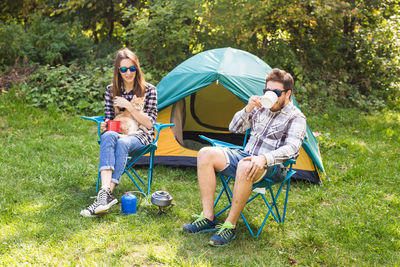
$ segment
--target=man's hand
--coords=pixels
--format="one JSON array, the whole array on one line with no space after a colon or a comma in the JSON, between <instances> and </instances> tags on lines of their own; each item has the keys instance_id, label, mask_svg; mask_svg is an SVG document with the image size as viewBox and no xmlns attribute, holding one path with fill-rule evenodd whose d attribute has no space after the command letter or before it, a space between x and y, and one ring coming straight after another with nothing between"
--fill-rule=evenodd
<instances>
[{"instance_id":1,"label":"man's hand","mask_svg":"<svg viewBox=\"0 0 400 267\"><path fill-rule=\"evenodd\" d=\"M254 181L254 180L259 172L260 170L264 169L264 168L266 164L266 158L262 155L258 156L252 156L241 159L244 161L250 161L250 163L251 163L249 167L245 172L246 179L249 181Z\"/></svg>"},{"instance_id":2,"label":"man's hand","mask_svg":"<svg viewBox=\"0 0 400 267\"><path fill-rule=\"evenodd\" d=\"M248 114L250 112L255 108L253 107L261 108L262 106L260 102L261 96L258 96L255 95L251 96L247 105L245 108L245 110Z\"/></svg>"}]
</instances>

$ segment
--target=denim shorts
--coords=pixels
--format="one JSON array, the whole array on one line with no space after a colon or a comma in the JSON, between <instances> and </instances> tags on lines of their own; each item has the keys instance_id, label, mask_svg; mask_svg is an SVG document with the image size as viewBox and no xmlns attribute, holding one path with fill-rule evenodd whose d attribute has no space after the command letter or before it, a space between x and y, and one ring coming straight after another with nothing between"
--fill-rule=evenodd
<instances>
[{"instance_id":1,"label":"denim shorts","mask_svg":"<svg viewBox=\"0 0 400 267\"><path fill-rule=\"evenodd\" d=\"M236 175L236 171L239 161L246 157L253 156L241 150L237 149L222 148L223 151L226 157L227 165L221 172L223 175L235 177ZM285 178L286 174L286 168L282 168L280 165L271 166L265 171L264 175L253 183L259 183L262 179L267 178L277 182L281 181Z\"/></svg>"}]
</instances>

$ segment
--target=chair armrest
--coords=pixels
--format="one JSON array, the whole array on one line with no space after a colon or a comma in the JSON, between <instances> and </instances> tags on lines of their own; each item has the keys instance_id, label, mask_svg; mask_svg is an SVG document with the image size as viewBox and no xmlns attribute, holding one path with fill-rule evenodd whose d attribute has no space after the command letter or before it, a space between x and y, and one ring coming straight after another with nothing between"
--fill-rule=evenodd
<instances>
[{"instance_id":1,"label":"chair armrest","mask_svg":"<svg viewBox=\"0 0 400 267\"><path fill-rule=\"evenodd\" d=\"M234 149L241 149L244 147L240 146L225 142L214 139L212 139L202 135L199 135L200 138L207 141L211 143L212 146L217 147L224 147Z\"/></svg>"},{"instance_id":2,"label":"chair armrest","mask_svg":"<svg viewBox=\"0 0 400 267\"><path fill-rule=\"evenodd\" d=\"M296 160L294 159L289 159L284 162L283 163L284 166L286 167L290 166L291 169L292 165L296 163Z\"/></svg>"},{"instance_id":3,"label":"chair armrest","mask_svg":"<svg viewBox=\"0 0 400 267\"><path fill-rule=\"evenodd\" d=\"M153 144L156 144L157 140L158 142L159 135L161 131L162 130L168 127L172 127L176 125L172 123L170 124L165 124L157 122L154 124L154 128L156 132L157 132L156 137L153 142Z\"/></svg>"},{"instance_id":4,"label":"chair armrest","mask_svg":"<svg viewBox=\"0 0 400 267\"><path fill-rule=\"evenodd\" d=\"M81 116L82 119L90 120L96 122L97 124L97 131L99 138L101 138L100 125L100 123L104 121L104 116L95 116L89 117L85 116Z\"/></svg>"}]
</instances>

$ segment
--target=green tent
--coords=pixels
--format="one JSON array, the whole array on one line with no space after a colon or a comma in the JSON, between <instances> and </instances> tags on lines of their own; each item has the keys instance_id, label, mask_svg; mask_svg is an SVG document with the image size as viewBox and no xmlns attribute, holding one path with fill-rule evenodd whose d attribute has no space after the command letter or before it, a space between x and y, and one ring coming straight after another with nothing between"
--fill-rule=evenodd
<instances>
[{"instance_id":1,"label":"green tent","mask_svg":"<svg viewBox=\"0 0 400 267\"><path fill-rule=\"evenodd\" d=\"M199 148L204 146L198 136L200 134L241 145L243 141L243 135L230 133L228 127L233 115L239 110L244 107L251 95L262 95L262 91L265 86L265 77L272 69L261 59L247 52L231 48L219 48L199 53L183 62L166 75L157 86L159 115L157 121L164 123L175 123L175 128L162 130L158 144L158 148L156 152L155 163L176 166L196 166L196 158ZM308 126L307 133L295 167L297 171L295 178L317 182L321 181L320 175L324 172L322 161L319 151L317 141Z\"/></svg>"}]
</instances>

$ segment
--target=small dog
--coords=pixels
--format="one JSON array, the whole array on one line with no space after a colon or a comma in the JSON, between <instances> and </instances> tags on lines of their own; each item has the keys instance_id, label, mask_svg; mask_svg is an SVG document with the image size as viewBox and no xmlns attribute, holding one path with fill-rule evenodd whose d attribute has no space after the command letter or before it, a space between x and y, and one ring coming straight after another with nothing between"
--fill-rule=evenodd
<instances>
[{"instance_id":1,"label":"small dog","mask_svg":"<svg viewBox=\"0 0 400 267\"><path fill-rule=\"evenodd\" d=\"M126 110L121 113L120 114L118 108L114 108L118 114L114 119L115 121L119 121L121 122L120 129L121 134L126 135L134 135L140 133L139 129L142 129L145 133L146 131L147 134L148 130L145 126L139 124L133 117L130 113L130 112ZM135 96L134 95L131 101L131 102L136 109L140 111L142 111L144 106L144 97L139 98Z\"/></svg>"}]
</instances>

